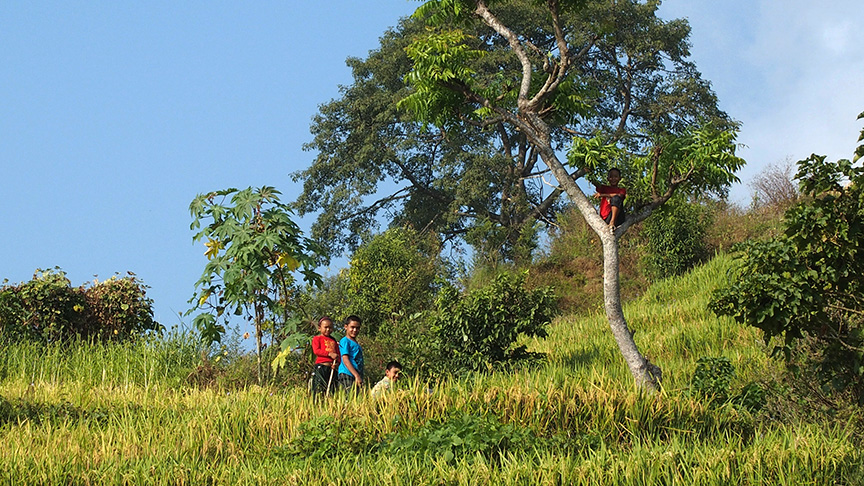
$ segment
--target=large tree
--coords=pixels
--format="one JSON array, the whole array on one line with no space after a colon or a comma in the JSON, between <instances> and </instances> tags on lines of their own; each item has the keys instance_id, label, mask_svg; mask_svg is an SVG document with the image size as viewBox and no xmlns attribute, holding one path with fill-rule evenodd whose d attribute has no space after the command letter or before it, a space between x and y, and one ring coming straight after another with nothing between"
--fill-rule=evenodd
<instances>
[{"instance_id":1,"label":"large tree","mask_svg":"<svg viewBox=\"0 0 864 486\"><path fill-rule=\"evenodd\" d=\"M710 120L722 128L730 125L708 84L687 59L689 28L685 20L665 22L656 17L656 3L643 4L608 0L585 3L578 11L558 8L555 19L550 18L550 7L541 2L521 1L496 2L495 21L516 32L535 74L524 78L523 60L494 26L475 16L471 2L451 4L460 11L458 29L429 31L423 14L405 19L381 38L379 47L365 59L349 58L354 83L341 88L341 96L321 106L312 126L313 141L306 148L318 153L311 167L294 175L305 187L295 204L301 214L319 212L312 235L333 251L353 249L374 230L382 214L393 224L433 230L445 239L461 238L489 258L515 259L531 250L537 222L553 222L561 206L564 189L543 183L550 170L530 134L489 110L475 96L487 97L490 102L514 110L524 79L530 92L546 92L537 112L547 126L548 146L557 151L569 145L573 136L591 137L601 133L605 144L618 144L633 150L645 150L658 135L683 133L699 120ZM468 71L445 82L449 90L435 92L441 98L413 98L437 118L417 119L415 106L400 102L417 90L406 81L417 75L409 51L424 46L435 49L429 42L414 44L418 38L462 46L446 51L455 58L441 60L453 66L454 59ZM559 36L567 44L569 60L562 71L557 66ZM559 69L554 86L543 87L540 76ZM452 110L454 102L470 100L471 110Z\"/></svg>"},{"instance_id":2,"label":"large tree","mask_svg":"<svg viewBox=\"0 0 864 486\"><path fill-rule=\"evenodd\" d=\"M522 137L556 181L553 192L564 192L600 238L604 259L604 304L612 333L638 386L657 389L662 371L639 351L622 312L619 285L618 239L634 224L646 218L674 195L700 195L706 192L724 193L744 161L735 156L734 133L720 114L708 121L698 95L714 98L691 64L685 61L688 29L684 21L663 22L655 16L659 1L640 2L632 0L603 1L431 0L420 7L415 15L426 20L431 27L406 49L413 63L408 78L412 92L399 103L419 120L445 128L470 126ZM587 172L600 173L613 164L620 166L635 208L623 223L611 232L576 181ZM562 137L570 135L574 139L567 161L559 153ZM586 114L578 102L591 92L597 93ZM534 6L530 18L513 15L528 5ZM480 68L491 59L499 59L494 70Z\"/></svg>"}]
</instances>

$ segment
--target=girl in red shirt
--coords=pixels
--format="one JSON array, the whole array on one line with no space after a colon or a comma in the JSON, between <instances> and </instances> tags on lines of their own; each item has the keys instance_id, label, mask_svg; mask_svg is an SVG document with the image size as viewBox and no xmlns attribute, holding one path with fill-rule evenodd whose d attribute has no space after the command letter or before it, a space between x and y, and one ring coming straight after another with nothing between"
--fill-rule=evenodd
<instances>
[{"instance_id":1,"label":"girl in red shirt","mask_svg":"<svg viewBox=\"0 0 864 486\"><path fill-rule=\"evenodd\" d=\"M333 322L330 317L324 316L319 319L318 325L319 335L312 338L312 348L313 352L316 357L314 368L312 392L316 397L322 394L328 395L333 391L335 383L333 377L335 373L335 369L338 365L338 342L331 336L333 329Z\"/></svg>"}]
</instances>

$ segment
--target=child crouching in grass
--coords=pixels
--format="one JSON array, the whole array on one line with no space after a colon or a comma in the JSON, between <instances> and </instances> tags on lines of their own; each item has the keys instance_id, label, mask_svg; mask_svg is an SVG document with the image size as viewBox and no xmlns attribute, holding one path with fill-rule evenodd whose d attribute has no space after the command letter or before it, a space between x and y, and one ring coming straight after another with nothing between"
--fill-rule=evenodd
<instances>
[{"instance_id":1,"label":"child crouching in grass","mask_svg":"<svg viewBox=\"0 0 864 486\"><path fill-rule=\"evenodd\" d=\"M387 363L384 377L371 389L371 397L376 398L383 396L387 391L391 389L399 379L401 375L402 367L400 363L394 360Z\"/></svg>"}]
</instances>

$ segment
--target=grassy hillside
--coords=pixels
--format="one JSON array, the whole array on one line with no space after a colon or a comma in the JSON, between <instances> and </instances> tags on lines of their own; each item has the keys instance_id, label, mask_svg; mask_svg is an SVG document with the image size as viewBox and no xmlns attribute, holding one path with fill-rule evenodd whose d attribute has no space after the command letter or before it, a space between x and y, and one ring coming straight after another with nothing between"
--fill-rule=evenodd
<instances>
[{"instance_id":1,"label":"grassy hillside","mask_svg":"<svg viewBox=\"0 0 864 486\"><path fill-rule=\"evenodd\" d=\"M704 310L709 294L725 274L730 261L720 258L686 276L658 284L624 309L640 348L665 370L664 391L649 395L637 392L602 316L569 316L557 321L546 340L530 342L532 349L549 353L549 360L517 372L434 383L408 382L384 399L331 400L315 405L303 391L252 387L243 391L197 390L183 384L196 359L180 341L114 346L80 346L46 351L22 345L0 350L0 479L7 484L683 484L864 484L864 457L854 435L856 425L836 426L825 423L777 423L768 412L753 413L728 405L712 406L687 391L698 358L726 356L737 370L733 390L751 381L769 380L779 372L756 332L716 317Z\"/></svg>"}]
</instances>

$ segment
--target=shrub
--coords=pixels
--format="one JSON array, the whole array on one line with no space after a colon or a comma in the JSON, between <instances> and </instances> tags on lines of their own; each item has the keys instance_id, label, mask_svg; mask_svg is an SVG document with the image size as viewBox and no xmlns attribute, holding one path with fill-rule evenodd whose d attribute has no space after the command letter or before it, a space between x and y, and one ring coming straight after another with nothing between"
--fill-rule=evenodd
<instances>
[{"instance_id":1,"label":"shrub","mask_svg":"<svg viewBox=\"0 0 864 486\"><path fill-rule=\"evenodd\" d=\"M363 317L364 334L374 337L383 326L396 324L409 315L428 307L434 294L434 283L440 272L437 241L431 237L407 228L394 228L376 236L357 250L352 257L348 274L347 298L351 306L350 313Z\"/></svg>"},{"instance_id":2,"label":"shrub","mask_svg":"<svg viewBox=\"0 0 864 486\"><path fill-rule=\"evenodd\" d=\"M141 334L147 331L158 329L159 325L153 320L152 299L146 298L146 288L133 273L127 273L126 277L120 278L114 276L102 282L94 281L91 285L82 287L86 303L85 324L96 328L86 330L85 335L97 335L102 338L123 338Z\"/></svg>"},{"instance_id":3,"label":"shrub","mask_svg":"<svg viewBox=\"0 0 864 486\"><path fill-rule=\"evenodd\" d=\"M764 406L766 398L765 389L757 383L753 382L746 384L737 395L731 397L731 384L735 374L735 370L727 357L703 357L698 360L691 383L691 392L705 399L712 405L719 405L730 403L738 407L754 412L759 410Z\"/></svg>"},{"instance_id":4,"label":"shrub","mask_svg":"<svg viewBox=\"0 0 864 486\"><path fill-rule=\"evenodd\" d=\"M704 260L707 255L707 247L705 239L707 229L710 224L709 213L698 203L676 202L670 201L656 211L653 216L645 221L643 234L647 243L647 267L650 274L657 279L683 274L697 264Z\"/></svg>"},{"instance_id":5,"label":"shrub","mask_svg":"<svg viewBox=\"0 0 864 486\"><path fill-rule=\"evenodd\" d=\"M57 269L37 270L31 281L14 285L5 284L0 290L0 335L7 341L26 339L47 342L52 342L72 337L95 338L101 340L118 340L153 330L161 330L161 326L153 320L152 300L146 297L146 286L131 273L122 278L115 276L103 282L95 282L74 288L62 270Z\"/></svg>"},{"instance_id":6,"label":"shrub","mask_svg":"<svg viewBox=\"0 0 864 486\"><path fill-rule=\"evenodd\" d=\"M389 450L396 454L426 454L431 457L441 458L446 462L454 462L456 458L463 458L471 463L478 454L498 464L505 454L521 450L530 450L534 443L534 435L529 429L512 424L502 424L495 416L463 414L443 421L430 422L413 433L404 433L394 436L388 446Z\"/></svg>"},{"instance_id":7,"label":"shrub","mask_svg":"<svg viewBox=\"0 0 864 486\"><path fill-rule=\"evenodd\" d=\"M805 198L787 210L784 217L785 233L771 241L749 242L738 247L738 266L732 273L729 284L715 292L710 306L717 314L730 316L740 323L756 327L763 331L767 342L774 337L782 337L784 342L776 350L791 360L794 343L807 336L816 348L809 353L805 362L817 371L816 375L825 387L851 393L860 403L864 403L864 297L864 286L860 277L864 272L864 258L858 252L864 244L864 169L845 158L833 163L815 154L799 163L798 178ZM856 152L864 153L864 144Z\"/></svg>"},{"instance_id":8,"label":"shrub","mask_svg":"<svg viewBox=\"0 0 864 486\"><path fill-rule=\"evenodd\" d=\"M451 286L444 287L439 293L437 299L437 310L432 319L431 329L437 351L441 354L440 361L449 371L472 370L490 370L509 367L520 361L538 357L537 354L527 352L525 346L517 344L520 337L545 337L547 327L556 310L556 300L551 288L528 290L525 285L526 273L515 276L500 274L488 286L461 294Z\"/></svg>"}]
</instances>

